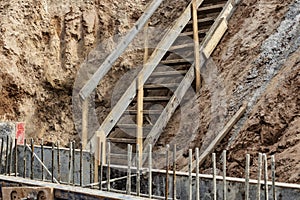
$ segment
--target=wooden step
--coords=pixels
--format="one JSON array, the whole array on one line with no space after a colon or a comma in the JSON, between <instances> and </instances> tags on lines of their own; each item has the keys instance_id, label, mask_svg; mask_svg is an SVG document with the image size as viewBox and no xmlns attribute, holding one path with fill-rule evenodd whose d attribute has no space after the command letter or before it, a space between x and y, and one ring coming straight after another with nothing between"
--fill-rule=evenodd
<instances>
[{"instance_id":1,"label":"wooden step","mask_svg":"<svg viewBox=\"0 0 300 200\"><path fill-rule=\"evenodd\" d=\"M184 44L173 46L170 47L169 51L174 51L175 50L189 48L193 48L194 47L194 43L186 43L188 44Z\"/></svg>"},{"instance_id":2,"label":"wooden step","mask_svg":"<svg viewBox=\"0 0 300 200\"><path fill-rule=\"evenodd\" d=\"M167 84L148 84L144 85L144 89L161 89L170 88L174 88L178 87L179 84L177 83L171 83Z\"/></svg>"},{"instance_id":3,"label":"wooden step","mask_svg":"<svg viewBox=\"0 0 300 200\"><path fill-rule=\"evenodd\" d=\"M180 59L175 59L171 60L164 60L160 62L161 64L166 65L176 65L191 64L192 62L192 60Z\"/></svg>"},{"instance_id":4,"label":"wooden step","mask_svg":"<svg viewBox=\"0 0 300 200\"><path fill-rule=\"evenodd\" d=\"M184 32L179 35L180 37L185 36L193 36L193 31L187 31L189 32ZM202 29L204 30L200 30L199 29L198 34L205 34L210 30L208 29Z\"/></svg>"},{"instance_id":5,"label":"wooden step","mask_svg":"<svg viewBox=\"0 0 300 200\"><path fill-rule=\"evenodd\" d=\"M187 70L178 70L174 71L164 71L154 72L151 74L151 78L156 77L162 77L166 76L168 77L175 76L179 76L184 75L189 71Z\"/></svg>"},{"instance_id":6,"label":"wooden step","mask_svg":"<svg viewBox=\"0 0 300 200\"><path fill-rule=\"evenodd\" d=\"M136 144L136 139L122 138L108 138L109 141L115 143L121 143L132 144Z\"/></svg>"},{"instance_id":7,"label":"wooden step","mask_svg":"<svg viewBox=\"0 0 300 200\"><path fill-rule=\"evenodd\" d=\"M151 97L144 97L143 100L145 102L164 102L169 101L170 97L160 96L155 96Z\"/></svg>"},{"instance_id":8,"label":"wooden step","mask_svg":"<svg viewBox=\"0 0 300 200\"><path fill-rule=\"evenodd\" d=\"M217 18L214 16L209 16L211 17L200 18L198 19L198 23L203 23L212 21L212 22ZM193 20L192 20L187 23L189 24L193 24Z\"/></svg>"},{"instance_id":9,"label":"wooden step","mask_svg":"<svg viewBox=\"0 0 300 200\"><path fill-rule=\"evenodd\" d=\"M118 127L124 129L137 129L137 125L135 124L117 124ZM143 129L148 129L148 130L152 128L151 126L144 126Z\"/></svg>"},{"instance_id":10,"label":"wooden step","mask_svg":"<svg viewBox=\"0 0 300 200\"><path fill-rule=\"evenodd\" d=\"M162 111L163 110L143 110L143 114L154 115L160 115ZM136 115L137 114L137 110L126 110L126 112L132 115Z\"/></svg>"},{"instance_id":11,"label":"wooden step","mask_svg":"<svg viewBox=\"0 0 300 200\"><path fill-rule=\"evenodd\" d=\"M225 6L226 2L221 1L221 2L214 4L209 4L205 5L205 4L203 5L198 8L198 12L204 11L208 11L212 10L219 9L223 8Z\"/></svg>"}]
</instances>

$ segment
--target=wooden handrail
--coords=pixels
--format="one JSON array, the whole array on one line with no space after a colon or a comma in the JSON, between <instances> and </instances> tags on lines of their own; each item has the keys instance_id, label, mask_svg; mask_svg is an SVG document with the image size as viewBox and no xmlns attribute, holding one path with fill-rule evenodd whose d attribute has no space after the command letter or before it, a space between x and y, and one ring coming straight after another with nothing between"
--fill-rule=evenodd
<instances>
[{"instance_id":1,"label":"wooden handrail","mask_svg":"<svg viewBox=\"0 0 300 200\"><path fill-rule=\"evenodd\" d=\"M136 36L143 28L153 14L161 4L163 0L153 0L149 6L148 6L143 14L138 20L133 27L120 42L115 49L105 60L95 73L94 73L92 77L84 86L81 90L79 94L83 101L84 100L92 93L92 92L97 86L100 81L107 73L111 68L116 60L119 58L129 45Z\"/></svg>"}]
</instances>

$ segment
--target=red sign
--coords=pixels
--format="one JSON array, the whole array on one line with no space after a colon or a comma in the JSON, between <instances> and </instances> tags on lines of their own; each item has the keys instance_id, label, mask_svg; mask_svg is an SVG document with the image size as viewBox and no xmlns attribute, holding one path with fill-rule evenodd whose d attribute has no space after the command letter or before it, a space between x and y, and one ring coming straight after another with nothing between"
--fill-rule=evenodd
<instances>
[{"instance_id":1,"label":"red sign","mask_svg":"<svg viewBox=\"0 0 300 200\"><path fill-rule=\"evenodd\" d=\"M17 144L20 145L24 145L25 133L25 123L23 122L19 122L17 123L16 124L16 132Z\"/></svg>"}]
</instances>

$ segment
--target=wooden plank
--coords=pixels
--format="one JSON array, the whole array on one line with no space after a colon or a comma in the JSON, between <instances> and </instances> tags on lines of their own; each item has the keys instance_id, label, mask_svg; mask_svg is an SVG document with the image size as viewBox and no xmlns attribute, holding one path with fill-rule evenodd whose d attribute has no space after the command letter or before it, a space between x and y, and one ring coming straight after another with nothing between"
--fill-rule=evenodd
<instances>
[{"instance_id":1,"label":"wooden plank","mask_svg":"<svg viewBox=\"0 0 300 200\"><path fill-rule=\"evenodd\" d=\"M162 110L143 110L144 115L145 114L152 115L157 115L161 114ZM126 110L126 112L132 115L136 115L137 114L137 110Z\"/></svg>"},{"instance_id":2,"label":"wooden plank","mask_svg":"<svg viewBox=\"0 0 300 200\"><path fill-rule=\"evenodd\" d=\"M139 163L140 165L141 161L143 150L143 106L144 96L143 81L143 77L141 73L141 76L138 77L137 85L138 89L137 106L137 132L136 141L138 149L137 148L138 156L137 154Z\"/></svg>"},{"instance_id":3,"label":"wooden plank","mask_svg":"<svg viewBox=\"0 0 300 200\"><path fill-rule=\"evenodd\" d=\"M201 23L212 21L214 21L215 20L217 16L209 16L209 17L198 19L197 18L196 22ZM194 20L191 21L190 20L188 24L193 24L194 22ZM197 8L196 10L196 15L197 13Z\"/></svg>"},{"instance_id":4,"label":"wooden plank","mask_svg":"<svg viewBox=\"0 0 300 200\"><path fill-rule=\"evenodd\" d=\"M228 27L227 28L227 23L226 19L222 18L222 19L219 24L214 33L210 39L209 41L204 48L203 52L208 59L212 53L223 36L226 31Z\"/></svg>"},{"instance_id":5,"label":"wooden plank","mask_svg":"<svg viewBox=\"0 0 300 200\"><path fill-rule=\"evenodd\" d=\"M166 65L177 64L189 64L193 61L192 60L184 59L174 59L170 60L164 60L159 63Z\"/></svg>"},{"instance_id":6,"label":"wooden plank","mask_svg":"<svg viewBox=\"0 0 300 200\"><path fill-rule=\"evenodd\" d=\"M160 102L169 101L170 99L169 97L163 96L148 96L150 97L146 97L142 98L144 99L144 102ZM138 101L136 100L132 101L134 102Z\"/></svg>"},{"instance_id":7,"label":"wooden plank","mask_svg":"<svg viewBox=\"0 0 300 200\"><path fill-rule=\"evenodd\" d=\"M199 8L198 10L199 12L204 11L216 9L221 8L225 6L225 3L222 2L220 3L210 5L206 5Z\"/></svg>"},{"instance_id":8,"label":"wooden plank","mask_svg":"<svg viewBox=\"0 0 300 200\"><path fill-rule=\"evenodd\" d=\"M191 48L195 45L192 43L188 43L186 44L182 44L170 47L169 51L172 51L180 49L189 48Z\"/></svg>"},{"instance_id":9,"label":"wooden plank","mask_svg":"<svg viewBox=\"0 0 300 200\"><path fill-rule=\"evenodd\" d=\"M160 5L161 4L163 0L153 0L145 10L143 14L138 20L133 27L120 42L115 49L106 59L103 63L93 75L92 77L85 85L81 90L79 94L82 99L84 99L88 97L97 86L99 82L107 73L111 68L114 62L119 58L129 45L136 36L143 28L153 14Z\"/></svg>"},{"instance_id":10,"label":"wooden plank","mask_svg":"<svg viewBox=\"0 0 300 200\"><path fill-rule=\"evenodd\" d=\"M109 141L113 143L119 143L132 144L136 144L136 139L122 138L108 138Z\"/></svg>"},{"instance_id":11,"label":"wooden plank","mask_svg":"<svg viewBox=\"0 0 300 200\"><path fill-rule=\"evenodd\" d=\"M150 84L144 85L144 89L160 89L169 88L173 88L178 87L179 84L177 83L171 83L167 84Z\"/></svg>"},{"instance_id":12,"label":"wooden plank","mask_svg":"<svg viewBox=\"0 0 300 200\"><path fill-rule=\"evenodd\" d=\"M174 76L180 76L184 75L189 71L187 70L177 70L175 71L165 71L153 72L151 75L151 77L156 77L165 76L169 77Z\"/></svg>"},{"instance_id":13,"label":"wooden plank","mask_svg":"<svg viewBox=\"0 0 300 200\"><path fill-rule=\"evenodd\" d=\"M230 131L233 127L243 115L245 113L247 106L246 102L236 113L226 125L216 137L210 144L207 148L200 156L199 161L199 163L200 167L203 162L204 162L208 155L210 155L214 150L217 146L222 140ZM189 168L185 167L184 166L183 171L187 171L188 169Z\"/></svg>"},{"instance_id":14,"label":"wooden plank","mask_svg":"<svg viewBox=\"0 0 300 200\"><path fill-rule=\"evenodd\" d=\"M87 98L83 101L82 106L82 148L85 149L86 149L87 142L88 138L88 117L89 109L88 111L89 107L89 98Z\"/></svg>"},{"instance_id":15,"label":"wooden plank","mask_svg":"<svg viewBox=\"0 0 300 200\"><path fill-rule=\"evenodd\" d=\"M201 81L200 64L200 48L198 30L198 24L197 7L196 2L197 1L193 0L192 4L193 26L193 30L194 48L194 52L195 68L196 86L196 92L199 92L201 87Z\"/></svg>"}]
</instances>

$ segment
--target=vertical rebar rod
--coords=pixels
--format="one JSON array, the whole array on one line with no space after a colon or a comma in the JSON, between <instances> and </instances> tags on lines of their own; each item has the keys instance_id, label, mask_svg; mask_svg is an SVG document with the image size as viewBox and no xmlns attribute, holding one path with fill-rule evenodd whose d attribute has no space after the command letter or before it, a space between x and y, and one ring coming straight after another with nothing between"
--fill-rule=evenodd
<instances>
[{"instance_id":1,"label":"vertical rebar rod","mask_svg":"<svg viewBox=\"0 0 300 200\"><path fill-rule=\"evenodd\" d=\"M94 165L93 157L93 153L90 152L90 182L92 185L93 181L93 163Z\"/></svg>"},{"instance_id":2,"label":"vertical rebar rod","mask_svg":"<svg viewBox=\"0 0 300 200\"><path fill-rule=\"evenodd\" d=\"M1 145L0 158L0 174L2 174L2 164L3 154L4 144L4 140L5 139L1 138Z\"/></svg>"},{"instance_id":3,"label":"vertical rebar rod","mask_svg":"<svg viewBox=\"0 0 300 200\"><path fill-rule=\"evenodd\" d=\"M8 173L9 161L9 136L7 136L6 141L6 149L5 164L6 162L5 167L5 175L9 174Z\"/></svg>"},{"instance_id":4,"label":"vertical rebar rod","mask_svg":"<svg viewBox=\"0 0 300 200\"><path fill-rule=\"evenodd\" d=\"M165 200L168 200L168 195L169 191L168 193L169 185L169 152L170 146L168 145L166 145L166 175L165 190Z\"/></svg>"},{"instance_id":5,"label":"vertical rebar rod","mask_svg":"<svg viewBox=\"0 0 300 200\"><path fill-rule=\"evenodd\" d=\"M31 142L31 179L34 179L34 141L32 137Z\"/></svg>"},{"instance_id":6,"label":"vertical rebar rod","mask_svg":"<svg viewBox=\"0 0 300 200\"><path fill-rule=\"evenodd\" d=\"M150 144L149 147L149 164L148 162L149 168L149 178L148 182L149 188L148 186L149 190L149 197L151 200L152 196L152 144Z\"/></svg>"},{"instance_id":7,"label":"vertical rebar rod","mask_svg":"<svg viewBox=\"0 0 300 200\"><path fill-rule=\"evenodd\" d=\"M137 169L136 174L136 190L137 196L140 196L140 162L142 159L140 153L140 144L137 144L136 147L136 165Z\"/></svg>"},{"instance_id":8,"label":"vertical rebar rod","mask_svg":"<svg viewBox=\"0 0 300 200\"><path fill-rule=\"evenodd\" d=\"M173 151L173 199L175 200L176 198L176 144L174 144Z\"/></svg>"},{"instance_id":9,"label":"vertical rebar rod","mask_svg":"<svg viewBox=\"0 0 300 200\"><path fill-rule=\"evenodd\" d=\"M104 150L104 144L102 141L100 144L100 169L99 184L99 189L102 190L102 186L103 174L103 166L104 162L103 164L104 160L103 162Z\"/></svg>"},{"instance_id":10,"label":"vertical rebar rod","mask_svg":"<svg viewBox=\"0 0 300 200\"><path fill-rule=\"evenodd\" d=\"M267 169L268 167L267 158L266 154L263 154L264 166L264 178L265 190L264 194L265 192L265 200L268 200L269 199L268 194L268 182L267 184L268 178L268 174Z\"/></svg>"},{"instance_id":11,"label":"vertical rebar rod","mask_svg":"<svg viewBox=\"0 0 300 200\"><path fill-rule=\"evenodd\" d=\"M60 155L60 145L58 140L57 142L57 177L59 184L61 181L61 170Z\"/></svg>"},{"instance_id":12,"label":"vertical rebar rod","mask_svg":"<svg viewBox=\"0 0 300 200\"><path fill-rule=\"evenodd\" d=\"M196 160L196 200L200 200L200 186L199 171L199 148L196 148L195 152Z\"/></svg>"},{"instance_id":13,"label":"vertical rebar rod","mask_svg":"<svg viewBox=\"0 0 300 200\"><path fill-rule=\"evenodd\" d=\"M272 190L273 200L276 200L277 199L276 194L275 177L276 179L275 164L275 157L273 154L271 157L271 162L272 178Z\"/></svg>"},{"instance_id":14,"label":"vertical rebar rod","mask_svg":"<svg viewBox=\"0 0 300 200\"><path fill-rule=\"evenodd\" d=\"M227 186L226 177L226 173L227 169L226 164L227 154L225 149L223 152L223 200L226 200L227 198Z\"/></svg>"},{"instance_id":15,"label":"vertical rebar rod","mask_svg":"<svg viewBox=\"0 0 300 200\"><path fill-rule=\"evenodd\" d=\"M70 140L69 145L69 152L68 167L68 171L69 169L68 174L68 184L72 183L71 182L72 166L71 161L72 163L72 143Z\"/></svg>"},{"instance_id":16,"label":"vertical rebar rod","mask_svg":"<svg viewBox=\"0 0 300 200\"><path fill-rule=\"evenodd\" d=\"M249 200L249 183L250 169L249 170L250 166L250 156L248 153L246 156L246 162L245 177L245 199L248 200Z\"/></svg>"},{"instance_id":17,"label":"vertical rebar rod","mask_svg":"<svg viewBox=\"0 0 300 200\"><path fill-rule=\"evenodd\" d=\"M23 178L26 178L26 156L27 148L26 150L27 141L28 140L24 139L23 154Z\"/></svg>"},{"instance_id":18,"label":"vertical rebar rod","mask_svg":"<svg viewBox=\"0 0 300 200\"><path fill-rule=\"evenodd\" d=\"M192 149L189 149L189 182L188 195L188 199L191 200L192 200Z\"/></svg>"},{"instance_id":19,"label":"vertical rebar rod","mask_svg":"<svg viewBox=\"0 0 300 200\"><path fill-rule=\"evenodd\" d=\"M110 142L108 142L108 146L107 161L107 191L110 191L110 160L111 146Z\"/></svg>"},{"instance_id":20,"label":"vertical rebar rod","mask_svg":"<svg viewBox=\"0 0 300 200\"><path fill-rule=\"evenodd\" d=\"M18 169L18 152L17 145L18 141L16 137L15 140L15 152L14 150L15 154L14 157L15 171L15 177L17 177Z\"/></svg>"},{"instance_id":21,"label":"vertical rebar rod","mask_svg":"<svg viewBox=\"0 0 300 200\"><path fill-rule=\"evenodd\" d=\"M41 145L41 160L43 164L44 162L44 147L43 140L42 138ZM44 181L44 168L42 165L41 168L42 181Z\"/></svg>"},{"instance_id":22,"label":"vertical rebar rod","mask_svg":"<svg viewBox=\"0 0 300 200\"><path fill-rule=\"evenodd\" d=\"M131 193L131 163L132 151L132 147L129 143L128 145L127 160L127 175L126 188L126 192L129 196Z\"/></svg>"},{"instance_id":23,"label":"vertical rebar rod","mask_svg":"<svg viewBox=\"0 0 300 200\"><path fill-rule=\"evenodd\" d=\"M82 188L83 184L83 145L81 142L80 149L80 172L79 170L80 178L80 185ZM100 183L99 187L101 185ZM100 182L101 184L101 179Z\"/></svg>"},{"instance_id":24,"label":"vertical rebar rod","mask_svg":"<svg viewBox=\"0 0 300 200\"><path fill-rule=\"evenodd\" d=\"M54 144L52 141L52 147L51 151L52 155L51 164L51 175L52 173L51 178L51 180L54 184L54 158L55 160L54 155Z\"/></svg>"},{"instance_id":25,"label":"vertical rebar rod","mask_svg":"<svg viewBox=\"0 0 300 200\"><path fill-rule=\"evenodd\" d=\"M13 141L11 138L10 145L10 149L9 164L9 176L13 175L12 174L12 167L13 153Z\"/></svg>"},{"instance_id":26,"label":"vertical rebar rod","mask_svg":"<svg viewBox=\"0 0 300 200\"><path fill-rule=\"evenodd\" d=\"M214 195L213 199L216 200L217 200L217 193L216 178L216 155L214 152L212 155L213 172L213 197Z\"/></svg>"},{"instance_id":27,"label":"vertical rebar rod","mask_svg":"<svg viewBox=\"0 0 300 200\"><path fill-rule=\"evenodd\" d=\"M262 165L262 155L260 152L258 155L258 175L257 188L256 199L259 200L261 199L261 181Z\"/></svg>"},{"instance_id":28,"label":"vertical rebar rod","mask_svg":"<svg viewBox=\"0 0 300 200\"><path fill-rule=\"evenodd\" d=\"M75 145L75 141L73 141L73 147L72 145L73 148L72 154L73 153L72 159L73 157L72 162L72 181L73 185L77 184L75 182L75 174L76 170L75 172L76 168L75 170L76 164L75 166L76 158L76 152Z\"/></svg>"}]
</instances>

